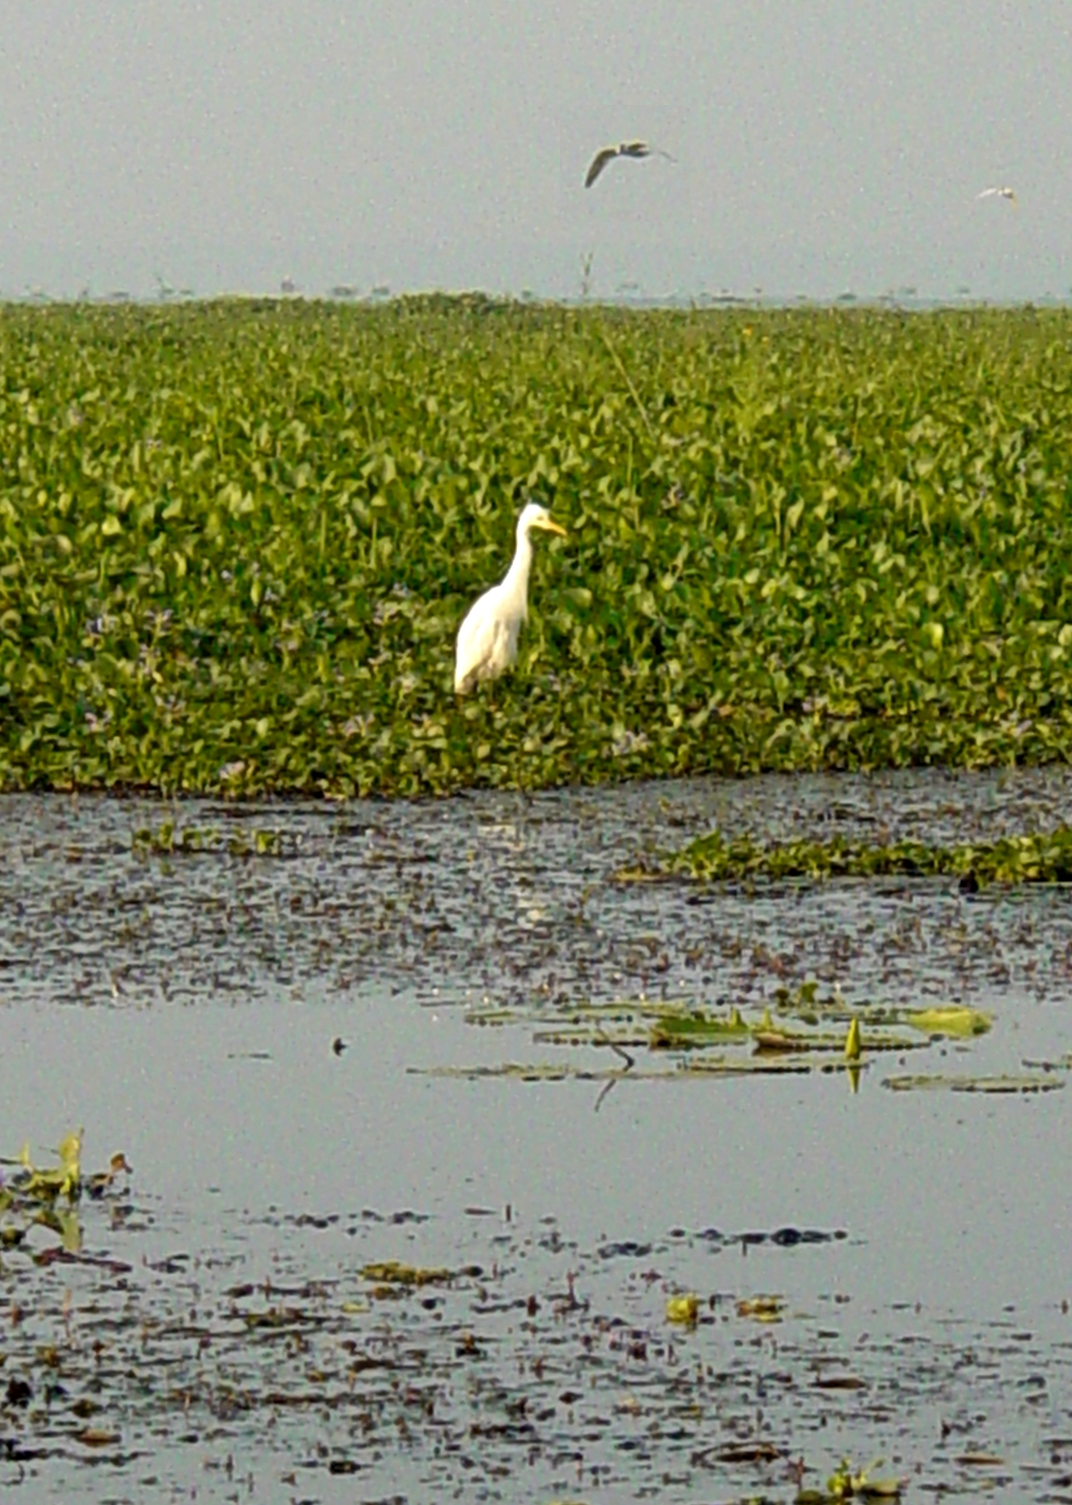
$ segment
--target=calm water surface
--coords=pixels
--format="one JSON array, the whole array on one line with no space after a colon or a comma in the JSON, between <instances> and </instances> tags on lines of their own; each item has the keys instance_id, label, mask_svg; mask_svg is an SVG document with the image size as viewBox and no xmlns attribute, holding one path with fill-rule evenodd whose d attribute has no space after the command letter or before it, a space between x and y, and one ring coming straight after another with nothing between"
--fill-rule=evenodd
<instances>
[{"instance_id":1,"label":"calm water surface","mask_svg":"<svg viewBox=\"0 0 1072 1505\"><path fill-rule=\"evenodd\" d=\"M936 1047L906 1069L1011 1073L1072 1055L1072 894L1055 887L965 895L946 882L837 882L744 889L612 883L619 865L705 831L956 841L1049 827L1072 812L1066 772L679 782L601 791L476 796L430 804L250 805L17 797L0 801L0 1152L14 1157L26 1139L39 1163L70 1127L84 1126L87 1171L121 1148L135 1169L128 1195L82 1205L83 1255L36 1265L59 1241L45 1225L2 1258L3 1298L13 1312L0 1346L0 1478L34 1499L227 1500L793 1500L800 1462L816 1488L842 1456L907 1479L906 1499L948 1492L1005 1499L1072 1499L1070 1101L1066 1089L1029 1096L888 1092L881 1084L897 1063L872 1060L855 1095L843 1073L670 1080L532 1082L427 1075L442 1066L614 1062L607 1050L541 1045L528 1025L475 1029L470 1016L492 1004L534 1014L646 996L758 1011L777 989L814 977L852 1001L971 1004L996 1016L985 1039ZM253 846L270 831L275 855L138 855L133 835L171 820ZM454 1280L388 1293L360 1273L386 1259L455 1271ZM695 1330L666 1324L666 1296L684 1289L702 1298ZM737 1303L767 1293L785 1300L778 1323L739 1314Z\"/></svg>"}]
</instances>

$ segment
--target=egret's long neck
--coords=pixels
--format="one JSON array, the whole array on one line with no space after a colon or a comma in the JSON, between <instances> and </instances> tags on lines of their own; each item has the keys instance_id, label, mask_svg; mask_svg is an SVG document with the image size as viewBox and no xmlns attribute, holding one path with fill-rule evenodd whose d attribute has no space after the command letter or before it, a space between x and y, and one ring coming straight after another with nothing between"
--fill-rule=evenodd
<instances>
[{"instance_id":1,"label":"egret's long neck","mask_svg":"<svg viewBox=\"0 0 1072 1505\"><path fill-rule=\"evenodd\" d=\"M516 551L509 570L502 583L504 592L509 595L517 594L524 607L526 602L528 582L532 559L532 546L527 528L522 528L519 524L516 537Z\"/></svg>"}]
</instances>

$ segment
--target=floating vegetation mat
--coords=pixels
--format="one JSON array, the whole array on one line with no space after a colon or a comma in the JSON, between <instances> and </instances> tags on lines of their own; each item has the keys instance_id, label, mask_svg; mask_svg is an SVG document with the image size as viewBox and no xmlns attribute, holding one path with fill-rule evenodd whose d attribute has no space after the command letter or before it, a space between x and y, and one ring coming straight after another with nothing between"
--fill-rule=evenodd
<instances>
[{"instance_id":1,"label":"floating vegetation mat","mask_svg":"<svg viewBox=\"0 0 1072 1505\"><path fill-rule=\"evenodd\" d=\"M140 827L133 834L131 844L134 854L145 858L187 856L265 857L296 856L300 850L300 842L287 832L257 827L248 832L240 830L226 833L215 827L205 828L167 821L156 827Z\"/></svg>"},{"instance_id":2,"label":"floating vegetation mat","mask_svg":"<svg viewBox=\"0 0 1072 1505\"><path fill-rule=\"evenodd\" d=\"M625 1499L656 1493L667 1502L717 1498L836 1499L852 1494L1016 1488L1022 1498L1059 1498L1069 1445L1054 1428L1046 1398L1068 1388L1069 1348L1029 1329L1010 1307L997 1320L966 1324L915 1304L856 1311L837 1256L851 1240L846 1230L783 1226L767 1229L672 1228L658 1236L623 1236L580 1247L551 1215L530 1224L505 1207L459 1209L465 1257L425 1259L445 1236L421 1210L239 1214L225 1246L193 1256L179 1248L148 1255L170 1214L114 1166L92 1194L70 1180L75 1150L66 1142L55 1174L23 1166L6 1180L7 1217L29 1218L31 1236L5 1245L1 1270L9 1309L0 1348L0 1484L22 1484L27 1498L97 1498L104 1469L110 1498L172 1498L196 1480L197 1499L421 1499L457 1496L518 1501ZM85 1217L85 1241L74 1251L35 1209L62 1200ZM253 1243L272 1249L272 1275L255 1277ZM803 1302L792 1293L804 1274L822 1293Z\"/></svg>"},{"instance_id":3,"label":"floating vegetation mat","mask_svg":"<svg viewBox=\"0 0 1072 1505\"><path fill-rule=\"evenodd\" d=\"M855 1091L862 1070L889 1057L930 1050L946 1041L967 1044L992 1030L991 1015L963 1005L915 1008L863 1003L849 1005L838 993L820 997L817 983L809 982L792 991L782 988L758 1017L746 1017L737 1007L722 1011L641 1001L558 1009L480 1008L467 1011L467 1023L483 1027L521 1026L531 1030L534 1045L603 1052L604 1061L590 1055L582 1064L563 1059L444 1065L410 1069L424 1075L470 1078L505 1077L527 1082L578 1080L601 1082L672 1080L845 1071ZM1018 1092L1052 1091L1064 1086L1067 1062L1044 1062L1034 1070L998 1075L904 1074L882 1077L884 1084L899 1091L944 1087L959 1091Z\"/></svg>"},{"instance_id":4,"label":"floating vegetation mat","mask_svg":"<svg viewBox=\"0 0 1072 1505\"><path fill-rule=\"evenodd\" d=\"M18 306L0 308L0 788L133 788L188 792L418 795L479 787L540 787L688 773L1067 761L1072 753L1072 614L1067 434L1072 413L1072 313L1067 310L712 309L636 311L432 296L371 307L251 298L181 307ZM536 551L531 611L515 673L459 703L451 690L454 637L468 604L505 571L522 497L546 500L569 534Z\"/></svg>"},{"instance_id":5,"label":"floating vegetation mat","mask_svg":"<svg viewBox=\"0 0 1072 1505\"><path fill-rule=\"evenodd\" d=\"M694 840L677 853L670 853L654 863L622 867L615 875L620 882L642 881L679 874L705 883L729 880L893 876L919 877L956 876L964 889L972 891L985 884L1064 883L1072 882L1072 828L1063 825L1049 832L1006 837L989 843L975 843L946 847L908 840L885 845L834 838L828 841L798 840L774 844L757 842L747 836L727 838L717 831Z\"/></svg>"}]
</instances>

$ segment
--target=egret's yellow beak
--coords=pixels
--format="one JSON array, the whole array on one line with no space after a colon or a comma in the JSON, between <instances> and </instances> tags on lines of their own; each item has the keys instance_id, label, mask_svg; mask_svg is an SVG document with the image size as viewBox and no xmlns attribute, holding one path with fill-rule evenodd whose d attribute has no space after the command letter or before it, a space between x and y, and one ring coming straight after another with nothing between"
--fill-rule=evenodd
<instances>
[{"instance_id":1,"label":"egret's yellow beak","mask_svg":"<svg viewBox=\"0 0 1072 1505\"><path fill-rule=\"evenodd\" d=\"M549 518L538 520L532 525L541 529L562 537L567 537L567 530L554 521Z\"/></svg>"}]
</instances>

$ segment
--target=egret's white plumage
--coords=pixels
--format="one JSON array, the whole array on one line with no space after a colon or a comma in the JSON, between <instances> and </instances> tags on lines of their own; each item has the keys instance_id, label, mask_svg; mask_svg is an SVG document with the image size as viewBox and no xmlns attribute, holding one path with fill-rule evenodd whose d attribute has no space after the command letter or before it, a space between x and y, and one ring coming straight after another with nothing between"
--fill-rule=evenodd
<instances>
[{"instance_id":1,"label":"egret's white plumage","mask_svg":"<svg viewBox=\"0 0 1072 1505\"><path fill-rule=\"evenodd\" d=\"M1016 195L1015 191L1011 186L996 186L987 188L976 195L977 200L995 196L999 196L1015 204L1016 200Z\"/></svg>"},{"instance_id":2,"label":"egret's white plumage","mask_svg":"<svg viewBox=\"0 0 1072 1505\"><path fill-rule=\"evenodd\" d=\"M609 162L620 156L635 159L644 159L654 153L671 161L675 160L667 153L659 149L654 149L647 143L640 139L602 148L595 156L589 166L585 179L584 186L589 189L595 182Z\"/></svg>"},{"instance_id":3,"label":"egret's white plumage","mask_svg":"<svg viewBox=\"0 0 1072 1505\"><path fill-rule=\"evenodd\" d=\"M516 550L509 571L501 582L481 595L469 610L459 629L456 648L455 691L460 694L467 693L481 680L497 678L516 661L519 629L527 616L527 590L532 558L531 530L538 529L566 537L565 530L554 521L544 507L530 502L520 514L516 531Z\"/></svg>"}]
</instances>

